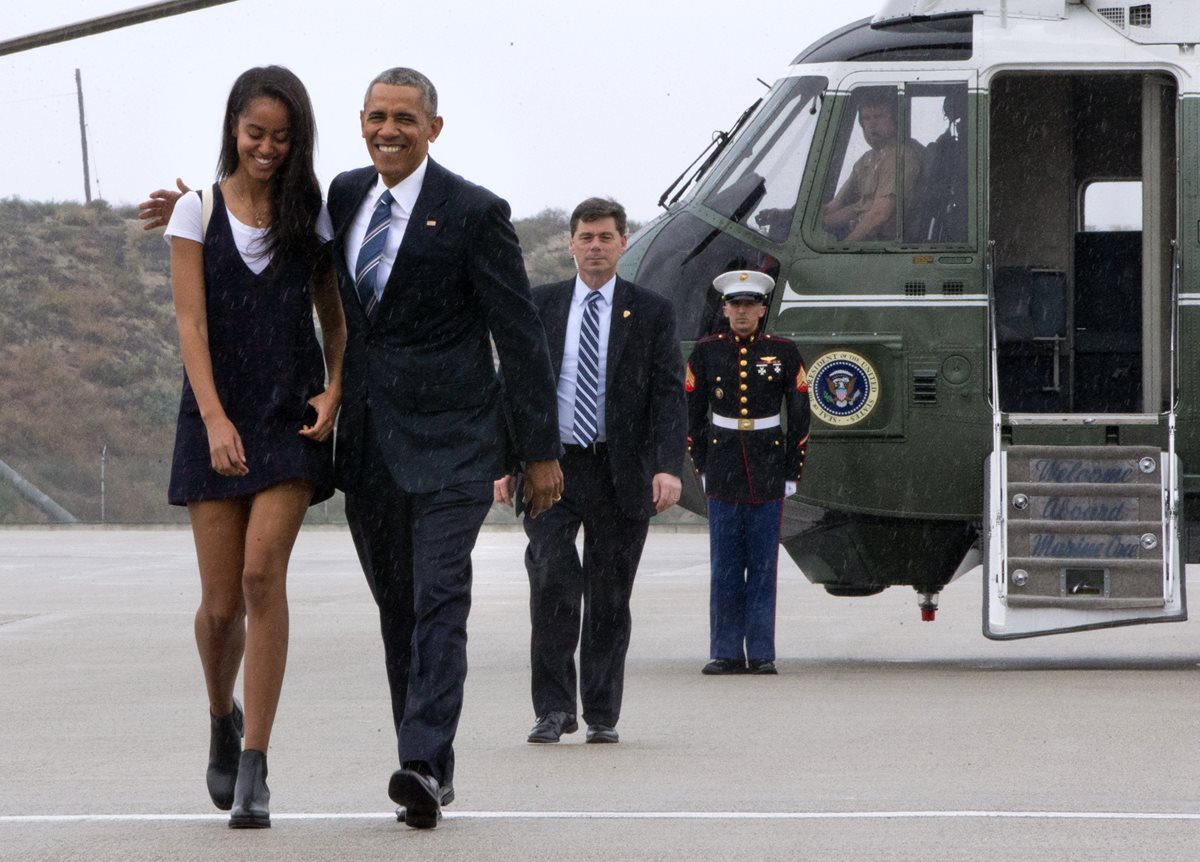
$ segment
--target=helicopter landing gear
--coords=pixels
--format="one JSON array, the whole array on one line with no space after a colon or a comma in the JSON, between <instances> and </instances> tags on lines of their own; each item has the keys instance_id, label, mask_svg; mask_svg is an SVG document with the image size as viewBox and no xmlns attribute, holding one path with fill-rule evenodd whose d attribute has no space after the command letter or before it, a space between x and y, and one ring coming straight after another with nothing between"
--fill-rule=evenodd
<instances>
[{"instance_id":1,"label":"helicopter landing gear","mask_svg":"<svg viewBox=\"0 0 1200 862\"><path fill-rule=\"evenodd\" d=\"M935 592L918 592L918 598L922 622L930 622L934 621L938 606L939 593Z\"/></svg>"}]
</instances>

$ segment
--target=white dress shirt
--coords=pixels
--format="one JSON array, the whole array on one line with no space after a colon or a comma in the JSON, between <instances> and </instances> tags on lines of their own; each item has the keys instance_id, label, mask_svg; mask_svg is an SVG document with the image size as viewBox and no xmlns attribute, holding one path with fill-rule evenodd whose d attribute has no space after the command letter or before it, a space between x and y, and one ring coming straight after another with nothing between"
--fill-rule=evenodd
<instances>
[{"instance_id":1,"label":"white dress shirt","mask_svg":"<svg viewBox=\"0 0 1200 862\"><path fill-rule=\"evenodd\" d=\"M577 383L580 333L586 297L593 292L577 275L566 326L563 357L557 385L557 393L560 439L566 445L575 445L573 431L576 387ZM608 348L615 280L615 276L600 288L601 298L598 302L599 344L597 394L597 442L606 441L605 404L605 386Z\"/></svg>"},{"instance_id":2,"label":"white dress shirt","mask_svg":"<svg viewBox=\"0 0 1200 862\"><path fill-rule=\"evenodd\" d=\"M377 270L377 284L385 286L389 278L408 223L422 186L428 162L427 156L414 172L390 189L393 197L389 227L383 255ZM346 240L346 255L348 270L352 277L356 274L358 256L374 210L387 187L380 175L374 186L361 203L348 229Z\"/></svg>"}]
</instances>

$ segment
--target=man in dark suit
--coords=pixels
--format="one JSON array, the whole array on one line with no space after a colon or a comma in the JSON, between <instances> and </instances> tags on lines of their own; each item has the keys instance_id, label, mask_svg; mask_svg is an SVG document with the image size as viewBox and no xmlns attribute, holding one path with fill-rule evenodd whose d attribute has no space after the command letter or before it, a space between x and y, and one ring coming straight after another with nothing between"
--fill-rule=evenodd
<instances>
[{"instance_id":1,"label":"man in dark suit","mask_svg":"<svg viewBox=\"0 0 1200 862\"><path fill-rule=\"evenodd\" d=\"M373 165L336 176L329 190L329 208L335 231L333 251L348 327L342 410L337 430L336 479L346 496L346 514L359 557L379 611L401 766L392 776L388 794L403 807L406 824L419 828L436 827L441 805L453 798L453 742L461 710L466 667L466 624L470 605L471 551L492 499L493 480L505 473L505 452L523 462L526 502L533 517L548 509L562 492L553 376L544 334L532 303L520 248L504 201L444 169L426 155L442 128L434 87L424 75L409 69L391 69L378 76L368 88L360 123ZM520 383L502 393L494 367L489 335L494 342L505 378Z\"/></svg>"},{"instance_id":2,"label":"man in dark suit","mask_svg":"<svg viewBox=\"0 0 1200 862\"><path fill-rule=\"evenodd\" d=\"M523 524L529 540L525 559L530 582L532 692L536 723L528 737L528 742L554 742L577 729L575 649L579 645L579 690L589 743L615 743L623 690L624 664L631 633L630 596L651 516L678 502L686 444L686 415L682 361L671 302L616 276L617 263L626 246L626 214L617 202L592 197L579 205L571 216L569 248L578 268L577 278L535 288L533 295L549 341L552 364L557 373L558 432L566 450L561 462L565 480L562 498L537 519L527 516ZM512 477L496 482L496 499L505 503L512 498ZM584 555L581 563L574 542L581 524L584 530Z\"/></svg>"}]
</instances>

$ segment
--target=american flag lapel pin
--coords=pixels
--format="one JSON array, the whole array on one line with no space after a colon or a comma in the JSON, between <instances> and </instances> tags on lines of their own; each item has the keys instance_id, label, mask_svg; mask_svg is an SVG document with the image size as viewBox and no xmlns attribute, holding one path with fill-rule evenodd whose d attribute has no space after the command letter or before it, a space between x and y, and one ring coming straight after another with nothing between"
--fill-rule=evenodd
<instances>
[{"instance_id":1,"label":"american flag lapel pin","mask_svg":"<svg viewBox=\"0 0 1200 862\"><path fill-rule=\"evenodd\" d=\"M436 227L437 223L436 219L428 219L425 223L426 227Z\"/></svg>"}]
</instances>

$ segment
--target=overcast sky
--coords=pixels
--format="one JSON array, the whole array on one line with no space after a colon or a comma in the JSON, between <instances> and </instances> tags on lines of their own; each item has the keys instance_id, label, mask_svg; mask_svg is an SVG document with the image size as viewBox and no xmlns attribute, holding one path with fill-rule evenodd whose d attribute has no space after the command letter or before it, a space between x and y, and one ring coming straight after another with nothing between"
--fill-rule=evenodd
<instances>
[{"instance_id":1,"label":"overcast sky","mask_svg":"<svg viewBox=\"0 0 1200 862\"><path fill-rule=\"evenodd\" d=\"M235 76L250 66L277 63L290 67L305 82L313 99L320 133L317 172L324 187L338 172L369 162L357 120L365 86L379 70L400 64L420 69L437 85L445 129L430 151L442 164L510 200L516 218L532 215L547 207L569 209L589 194L614 195L637 220L652 217L661 191L683 170L718 128L726 128L763 90L756 77L772 83L800 50L825 33L878 11L882 0L842 0L832 4L773 0L692 0L686 3L618 0L581 6L560 0L446 0L418 3L368 3L361 0L239 0L222 6L0 58L0 196L38 200L83 200L83 183L74 72L81 69L87 117L93 194L116 204L135 202L180 174L194 184L211 181L219 147L223 106ZM8 0L0 26L0 40L145 4L147 0Z\"/></svg>"}]
</instances>

